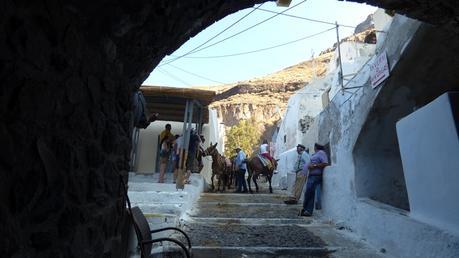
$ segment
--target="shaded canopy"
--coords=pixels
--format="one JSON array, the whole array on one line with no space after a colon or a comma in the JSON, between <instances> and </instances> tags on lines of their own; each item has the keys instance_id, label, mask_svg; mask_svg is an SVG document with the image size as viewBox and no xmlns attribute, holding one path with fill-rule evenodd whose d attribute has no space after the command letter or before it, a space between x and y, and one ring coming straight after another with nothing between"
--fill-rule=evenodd
<instances>
[{"instance_id":1,"label":"shaded canopy","mask_svg":"<svg viewBox=\"0 0 459 258\"><path fill-rule=\"evenodd\" d=\"M214 91L204 90L189 88L164 87L162 86L150 86L144 85L140 87L140 89L144 95L147 103L147 107L151 113L160 113L158 120L167 121L183 122L187 100L194 100L202 106L203 123L208 123L209 119L208 105L212 102L216 94ZM196 112L193 116L193 121L196 122L199 117Z\"/></svg>"}]
</instances>

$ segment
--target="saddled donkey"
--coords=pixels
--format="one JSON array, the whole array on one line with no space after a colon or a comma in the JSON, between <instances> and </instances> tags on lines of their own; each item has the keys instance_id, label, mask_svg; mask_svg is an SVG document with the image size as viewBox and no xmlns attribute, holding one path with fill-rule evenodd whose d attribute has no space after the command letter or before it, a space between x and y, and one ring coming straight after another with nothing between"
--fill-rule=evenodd
<instances>
[{"instance_id":1,"label":"saddled donkey","mask_svg":"<svg viewBox=\"0 0 459 258\"><path fill-rule=\"evenodd\" d=\"M212 174L211 178L212 188L212 192L215 188L214 183L214 178L217 174L218 182L217 191L220 191L220 186L222 186L222 191L225 191L225 188L227 180L227 173L229 169L226 158L222 155L220 154L216 148L217 144L213 145L210 142L210 146L204 151L204 155L207 156L211 155L212 159Z\"/></svg>"},{"instance_id":2,"label":"saddled donkey","mask_svg":"<svg viewBox=\"0 0 459 258\"><path fill-rule=\"evenodd\" d=\"M247 160L247 164L248 176L247 181L250 194L252 191L250 182L252 178L256 188L256 192L258 192L259 188L257 183L257 179L259 175L263 175L267 177L269 184L269 190L272 194L272 190L271 181L274 171L277 167L277 160L273 159L273 163L270 169L269 169L265 166L264 165L258 156L256 156Z\"/></svg>"}]
</instances>

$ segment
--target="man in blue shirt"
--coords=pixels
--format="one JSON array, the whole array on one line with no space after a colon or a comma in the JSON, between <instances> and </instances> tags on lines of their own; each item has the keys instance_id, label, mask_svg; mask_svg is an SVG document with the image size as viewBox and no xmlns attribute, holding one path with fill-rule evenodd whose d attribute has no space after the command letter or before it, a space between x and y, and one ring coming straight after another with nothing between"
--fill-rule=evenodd
<instances>
[{"instance_id":1,"label":"man in blue shirt","mask_svg":"<svg viewBox=\"0 0 459 258\"><path fill-rule=\"evenodd\" d=\"M314 147L315 153L311 157L311 161L308 166L309 172L309 176L307 180L305 195L304 194L303 208L300 214L302 216L312 216L313 212L315 195L316 187L322 183L322 179L324 168L329 165L328 163L328 159L327 155L324 150L324 146L316 143Z\"/></svg>"},{"instance_id":2,"label":"man in blue shirt","mask_svg":"<svg viewBox=\"0 0 459 258\"><path fill-rule=\"evenodd\" d=\"M237 154L236 159L236 166L238 169L236 176L237 188L238 189L234 192L241 193L239 192L246 193L248 192L247 186L245 178L246 168L247 170L246 159L246 155L242 150L240 147L235 148Z\"/></svg>"}]
</instances>

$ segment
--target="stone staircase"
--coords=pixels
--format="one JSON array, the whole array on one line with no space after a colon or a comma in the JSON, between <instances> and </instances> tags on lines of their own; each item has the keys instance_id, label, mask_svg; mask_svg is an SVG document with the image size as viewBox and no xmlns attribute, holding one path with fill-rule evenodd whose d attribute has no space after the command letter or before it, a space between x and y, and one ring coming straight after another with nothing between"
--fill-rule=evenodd
<instances>
[{"instance_id":1,"label":"stone staircase","mask_svg":"<svg viewBox=\"0 0 459 258\"><path fill-rule=\"evenodd\" d=\"M194 258L212 258L253 257L257 258L280 257L354 257L358 258L377 257L388 257L384 254L373 249L350 232L342 227L338 227L321 219L320 212L315 212L314 218L298 217L302 205L284 205L286 191L274 190L273 194L267 193L266 184L260 183L260 193L252 194L218 193L201 193L198 202L195 197L200 193L190 191L176 191L173 184L159 184L151 183L154 179L150 177L137 176L132 178L129 185L129 195L134 205L139 206L146 217L152 229L168 226L179 226L190 236L192 243L192 253ZM151 257L183 257L179 248L172 244L154 244ZM130 257L139 257L137 252ZM171 236L165 232L162 236ZM181 235L172 235L180 239Z\"/></svg>"},{"instance_id":2,"label":"stone staircase","mask_svg":"<svg viewBox=\"0 0 459 258\"><path fill-rule=\"evenodd\" d=\"M384 254L370 248L364 242L353 239L351 234L345 230L340 230L331 224L323 223L316 219L297 216L301 205L285 205L283 201L285 197L285 192L276 191L272 194L239 194L227 193L221 194L203 193L199 201L192 209L187 219L182 222L182 228L188 233L192 240L193 250L193 257L203 258L230 257L340 257L385 257ZM165 257L181 257L176 254Z\"/></svg>"}]
</instances>

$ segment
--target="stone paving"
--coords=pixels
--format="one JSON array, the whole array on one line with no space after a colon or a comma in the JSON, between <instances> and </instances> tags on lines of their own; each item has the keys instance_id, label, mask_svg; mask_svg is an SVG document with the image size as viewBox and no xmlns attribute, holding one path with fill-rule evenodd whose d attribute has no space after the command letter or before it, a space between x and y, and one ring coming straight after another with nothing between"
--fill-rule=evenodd
<instances>
[{"instance_id":1,"label":"stone paving","mask_svg":"<svg viewBox=\"0 0 459 258\"><path fill-rule=\"evenodd\" d=\"M160 184L154 183L156 178L149 176L136 175L130 178L129 193L133 205L139 206L146 216L151 228L157 228L167 226L179 226L189 234L193 247L193 257L213 258L252 257L258 258L279 257L289 258L296 257L385 257L384 255L370 248L363 242L353 238L351 234L345 230L338 230L333 224L321 222L320 212L315 213L315 218L307 218L297 216L302 205L286 205L282 202L286 197L286 191L274 190L274 194L269 194L265 185L261 184L260 193L251 194L221 193L202 193L198 201L197 197L203 189L199 184L198 176L184 191L177 191L172 183ZM183 257L176 246L167 244L161 245L154 245L152 257ZM132 257L139 257L134 249ZM179 234L173 237L180 238Z\"/></svg>"},{"instance_id":2,"label":"stone paving","mask_svg":"<svg viewBox=\"0 0 459 258\"><path fill-rule=\"evenodd\" d=\"M218 193L203 193L197 203L188 214L188 218L181 222L183 229L191 236L193 247L193 257L285 257L385 257L380 253L368 247L364 242L355 240L346 231L337 229L334 225L322 222L317 218L307 218L297 216L302 205L286 205L282 202L286 196L286 192L276 190L272 195L262 189L261 193L253 194Z\"/></svg>"}]
</instances>

